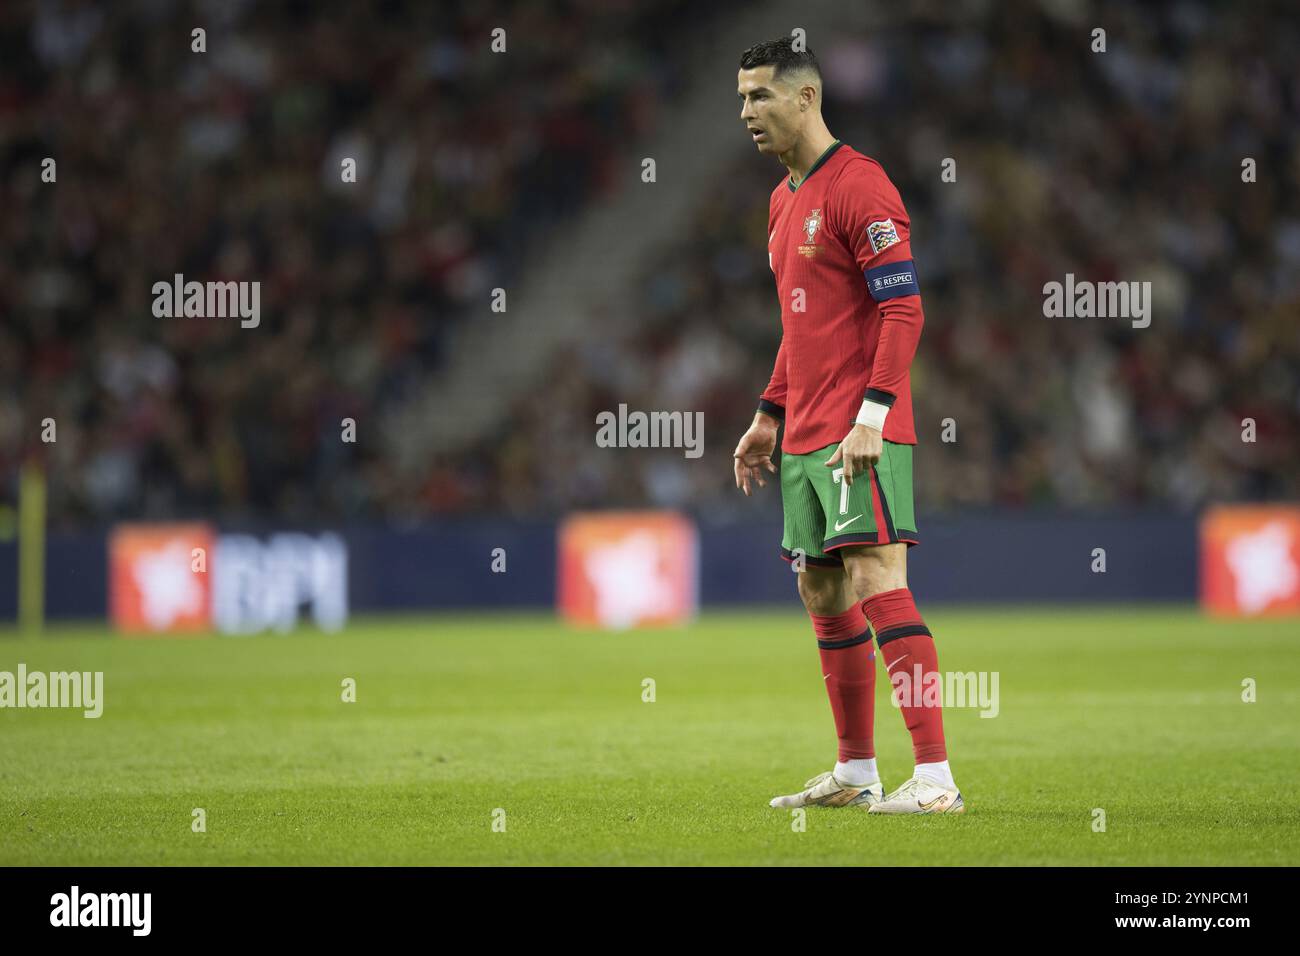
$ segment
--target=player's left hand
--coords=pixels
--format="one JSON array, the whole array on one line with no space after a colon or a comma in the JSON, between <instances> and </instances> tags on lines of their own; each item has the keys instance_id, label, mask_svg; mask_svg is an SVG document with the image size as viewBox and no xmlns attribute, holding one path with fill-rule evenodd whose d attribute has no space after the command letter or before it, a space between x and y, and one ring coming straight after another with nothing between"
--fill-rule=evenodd
<instances>
[{"instance_id":1,"label":"player's left hand","mask_svg":"<svg viewBox=\"0 0 1300 956\"><path fill-rule=\"evenodd\" d=\"M825 462L825 466L833 468L838 464L842 464L844 468L844 481L850 485L854 476L864 473L877 463L883 451L882 431L856 423L851 430L841 442L832 458Z\"/></svg>"}]
</instances>

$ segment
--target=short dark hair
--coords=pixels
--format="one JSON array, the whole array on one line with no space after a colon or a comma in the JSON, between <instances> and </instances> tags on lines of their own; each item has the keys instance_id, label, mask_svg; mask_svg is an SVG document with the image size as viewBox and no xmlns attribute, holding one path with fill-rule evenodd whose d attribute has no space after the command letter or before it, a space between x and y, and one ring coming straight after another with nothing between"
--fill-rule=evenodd
<instances>
[{"instance_id":1,"label":"short dark hair","mask_svg":"<svg viewBox=\"0 0 1300 956\"><path fill-rule=\"evenodd\" d=\"M785 72L800 69L811 69L820 81L822 76L819 64L811 49L806 47L801 53L794 50L792 37L785 36L775 40L761 42L752 46L741 55L740 69L753 69L768 65L774 65L773 79L780 78Z\"/></svg>"}]
</instances>

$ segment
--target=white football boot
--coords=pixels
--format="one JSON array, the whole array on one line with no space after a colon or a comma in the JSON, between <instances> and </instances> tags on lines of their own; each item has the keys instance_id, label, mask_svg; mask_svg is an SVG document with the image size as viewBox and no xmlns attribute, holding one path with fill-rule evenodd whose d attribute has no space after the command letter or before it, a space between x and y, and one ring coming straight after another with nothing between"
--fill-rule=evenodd
<instances>
[{"instance_id":1,"label":"white football boot","mask_svg":"<svg viewBox=\"0 0 1300 956\"><path fill-rule=\"evenodd\" d=\"M950 789L913 777L883 799L873 803L868 809L869 813L898 814L963 813L965 808L962 796L957 789Z\"/></svg>"},{"instance_id":2,"label":"white football boot","mask_svg":"<svg viewBox=\"0 0 1300 956\"><path fill-rule=\"evenodd\" d=\"M851 806L870 807L883 798L883 785L880 781L864 786L848 786L841 783L834 777L833 771L827 771L807 781L802 792L796 794L774 797L769 804L775 808L794 808L813 805L831 807Z\"/></svg>"}]
</instances>

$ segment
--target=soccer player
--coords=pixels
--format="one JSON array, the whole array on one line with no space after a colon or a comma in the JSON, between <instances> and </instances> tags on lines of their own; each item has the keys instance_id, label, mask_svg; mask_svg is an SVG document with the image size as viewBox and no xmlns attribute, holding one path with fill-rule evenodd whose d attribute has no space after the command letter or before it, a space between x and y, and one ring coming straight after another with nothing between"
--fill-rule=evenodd
<instances>
[{"instance_id":1,"label":"soccer player","mask_svg":"<svg viewBox=\"0 0 1300 956\"><path fill-rule=\"evenodd\" d=\"M753 423L734 450L735 483L748 496L770 471L780 425L785 424L779 477L785 518L781 556L802 565L797 590L811 618L838 739L838 758L833 769L806 782L804 791L772 799L773 807L856 806L874 813L961 813L965 808L947 760L941 707L920 689L938 671L935 644L906 583L906 549L918 543L912 492L913 427L909 372L924 320L909 240L909 219L897 190L878 163L831 136L822 117L822 76L812 50L795 51L790 37L758 44L743 53L738 74L741 116L760 154L775 156L790 173L771 193L768 249L780 300L783 335L769 383L761 396ZM875 672L872 627L887 671L898 685L902 716L912 738L915 765L911 778L886 796L876 765L873 738Z\"/></svg>"}]
</instances>

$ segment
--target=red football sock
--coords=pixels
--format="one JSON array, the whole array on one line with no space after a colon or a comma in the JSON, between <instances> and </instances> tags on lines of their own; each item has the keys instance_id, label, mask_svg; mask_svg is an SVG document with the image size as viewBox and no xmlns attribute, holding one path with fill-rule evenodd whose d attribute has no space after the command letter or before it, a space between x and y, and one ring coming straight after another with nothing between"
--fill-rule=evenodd
<instances>
[{"instance_id":1,"label":"red football sock","mask_svg":"<svg viewBox=\"0 0 1300 956\"><path fill-rule=\"evenodd\" d=\"M873 742L875 659L870 630L860 604L854 604L849 610L837 615L811 615L817 637L823 675L834 717L839 744L838 761L875 757Z\"/></svg>"},{"instance_id":2,"label":"red football sock","mask_svg":"<svg viewBox=\"0 0 1300 956\"><path fill-rule=\"evenodd\" d=\"M912 737L915 763L943 762L947 757L943 728L941 700L926 707L921 702L926 679L942 681L942 677L928 678L931 673L938 674L937 651L932 637L916 607L912 593L905 587L870 596L861 605L876 632L876 637L897 699L901 699L901 708L906 726ZM902 682L901 674L906 674L906 683Z\"/></svg>"}]
</instances>

